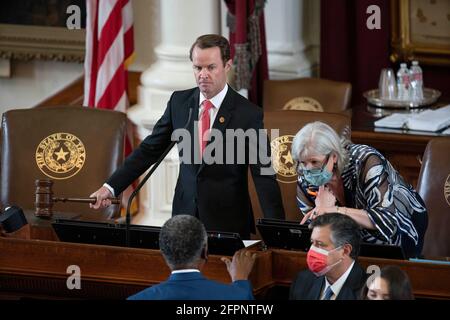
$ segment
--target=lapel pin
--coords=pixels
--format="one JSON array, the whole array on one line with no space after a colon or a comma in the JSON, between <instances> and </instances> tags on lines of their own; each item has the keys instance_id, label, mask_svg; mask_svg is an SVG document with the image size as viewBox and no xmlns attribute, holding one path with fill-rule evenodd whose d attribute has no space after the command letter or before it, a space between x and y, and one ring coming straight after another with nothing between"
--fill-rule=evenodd
<instances>
[{"instance_id":1,"label":"lapel pin","mask_svg":"<svg viewBox=\"0 0 450 320\"><path fill-rule=\"evenodd\" d=\"M220 124L221 123L224 123L225 121L225 119L222 115L219 119Z\"/></svg>"}]
</instances>

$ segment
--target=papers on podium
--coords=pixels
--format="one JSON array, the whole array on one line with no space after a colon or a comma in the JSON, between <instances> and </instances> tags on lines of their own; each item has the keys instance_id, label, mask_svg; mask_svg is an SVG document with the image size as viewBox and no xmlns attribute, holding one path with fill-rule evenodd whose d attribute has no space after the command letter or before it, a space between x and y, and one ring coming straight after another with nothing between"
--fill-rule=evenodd
<instances>
[{"instance_id":1,"label":"papers on podium","mask_svg":"<svg viewBox=\"0 0 450 320\"><path fill-rule=\"evenodd\" d=\"M261 243L261 240L243 240L243 241L245 248L247 248L256 246Z\"/></svg>"},{"instance_id":2,"label":"papers on podium","mask_svg":"<svg viewBox=\"0 0 450 320\"><path fill-rule=\"evenodd\" d=\"M374 122L375 127L379 127L399 129L410 130L425 131L436 132L450 126L450 105L434 110L428 110L418 113L411 114L399 113L395 113L384 118Z\"/></svg>"}]
</instances>

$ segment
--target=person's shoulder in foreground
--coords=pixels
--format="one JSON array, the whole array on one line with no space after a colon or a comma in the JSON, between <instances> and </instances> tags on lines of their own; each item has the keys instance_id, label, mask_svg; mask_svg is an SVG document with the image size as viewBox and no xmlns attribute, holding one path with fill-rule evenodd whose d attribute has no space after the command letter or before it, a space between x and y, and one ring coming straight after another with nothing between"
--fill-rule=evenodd
<instances>
[{"instance_id":1,"label":"person's shoulder in foreground","mask_svg":"<svg viewBox=\"0 0 450 320\"><path fill-rule=\"evenodd\" d=\"M224 284L205 278L201 272L208 259L207 242L207 234L203 224L195 217L188 215L177 215L168 220L163 226L159 236L160 250L167 264L172 271L168 280L148 288L127 298L131 300L253 300L252 287L248 279L255 260L255 255L245 250L237 251L231 260L225 257L221 259L225 264L232 281L232 284Z\"/></svg>"},{"instance_id":2,"label":"person's shoulder in foreground","mask_svg":"<svg viewBox=\"0 0 450 320\"><path fill-rule=\"evenodd\" d=\"M146 289L128 298L128 300L253 300L252 287L248 280L239 280L235 281L230 284L226 284L207 279L199 272L193 272L182 274L174 274L166 281Z\"/></svg>"}]
</instances>

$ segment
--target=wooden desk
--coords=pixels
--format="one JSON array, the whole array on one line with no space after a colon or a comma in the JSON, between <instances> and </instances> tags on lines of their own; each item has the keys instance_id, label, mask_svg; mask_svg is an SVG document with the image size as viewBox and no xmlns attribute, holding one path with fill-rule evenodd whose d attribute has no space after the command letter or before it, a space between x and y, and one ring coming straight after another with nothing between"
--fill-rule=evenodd
<instances>
[{"instance_id":1,"label":"wooden desk","mask_svg":"<svg viewBox=\"0 0 450 320\"><path fill-rule=\"evenodd\" d=\"M378 118L368 112L362 107L355 108L352 117L352 132L351 137L353 142L359 144L365 144L373 147L380 151L392 164L409 183L416 187L421 165L421 160L427 144L431 139L436 137L436 135L422 135L403 133L377 132L373 124Z\"/></svg>"},{"instance_id":2,"label":"wooden desk","mask_svg":"<svg viewBox=\"0 0 450 320\"><path fill-rule=\"evenodd\" d=\"M70 298L87 298L124 299L130 295L167 279L170 273L159 251L142 249L68 243L39 239L25 240L0 237L0 298L13 299L24 297L65 299ZM297 273L306 268L306 253L272 249L274 250L258 251L256 263L250 277L256 297L264 298L269 291L281 287L287 288ZM360 258L361 263L365 268L369 265L397 265L407 272L411 279L415 297L450 299L450 266L394 260L366 258ZM204 272L208 278L227 283L231 281L224 265L219 256L210 256ZM66 283L68 277L67 268L72 265L77 265L81 271L81 290L68 290ZM51 235L51 232L43 232L45 221L39 225L41 232L31 232L35 235Z\"/></svg>"},{"instance_id":3,"label":"wooden desk","mask_svg":"<svg viewBox=\"0 0 450 320\"><path fill-rule=\"evenodd\" d=\"M0 238L0 299L11 299L23 297L46 298L56 299L65 298L123 299L147 287L161 282L167 279L170 273L160 252L156 250L150 250L57 242L56 241L29 240ZM256 295L273 286L271 274L271 251L258 253L257 262L251 279ZM227 283L231 282L224 263L220 260L220 256L210 256L204 273L208 278ZM70 265L77 265L81 271L81 290L68 290L66 282L71 274L66 272Z\"/></svg>"},{"instance_id":4,"label":"wooden desk","mask_svg":"<svg viewBox=\"0 0 450 320\"><path fill-rule=\"evenodd\" d=\"M51 226L51 221L35 218L31 211L26 211L27 219L30 225L31 240L0 237L0 299L11 299L23 297L46 298L58 299L63 298L90 298L123 299L147 287L161 282L168 278L170 271L159 251L153 250L59 242ZM260 252L252 279L256 295L272 285L270 252ZM225 265L218 256L210 255L204 272L207 277L225 283L230 283L231 281ZM67 279L71 274L67 272L67 268L72 265L77 265L81 271L81 290L68 290L66 283ZM56 214L68 218L72 214ZM87 219L81 216L81 220L92 220L91 216Z\"/></svg>"}]
</instances>

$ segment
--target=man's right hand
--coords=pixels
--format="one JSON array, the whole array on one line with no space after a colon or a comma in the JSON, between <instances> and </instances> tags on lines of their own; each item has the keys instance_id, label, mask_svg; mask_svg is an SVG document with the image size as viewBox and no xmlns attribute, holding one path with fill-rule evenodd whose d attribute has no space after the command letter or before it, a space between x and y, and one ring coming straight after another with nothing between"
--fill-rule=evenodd
<instances>
[{"instance_id":1,"label":"man's right hand","mask_svg":"<svg viewBox=\"0 0 450 320\"><path fill-rule=\"evenodd\" d=\"M248 277L253 267L257 253L253 253L247 250L243 249L236 252L233 257L231 262L227 257L222 257L221 259L226 265L228 271L233 282L239 280L248 280Z\"/></svg>"},{"instance_id":2,"label":"man's right hand","mask_svg":"<svg viewBox=\"0 0 450 320\"><path fill-rule=\"evenodd\" d=\"M108 198L112 198L113 196L110 190L104 186L103 186L95 192L90 195L91 198L96 198L97 200L95 204L90 204L90 208L97 209L102 209L107 207L111 205L111 200Z\"/></svg>"}]
</instances>

